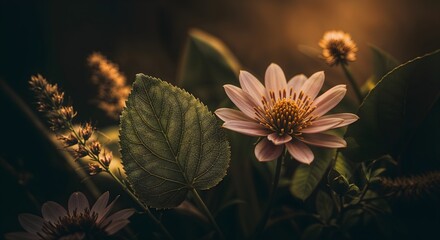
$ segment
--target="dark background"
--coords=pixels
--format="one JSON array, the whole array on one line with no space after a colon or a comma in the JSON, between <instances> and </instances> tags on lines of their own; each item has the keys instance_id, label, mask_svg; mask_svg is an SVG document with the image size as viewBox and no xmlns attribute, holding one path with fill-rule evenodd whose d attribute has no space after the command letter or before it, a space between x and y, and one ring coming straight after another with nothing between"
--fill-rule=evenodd
<instances>
[{"instance_id":1,"label":"dark background","mask_svg":"<svg viewBox=\"0 0 440 240\"><path fill-rule=\"evenodd\" d=\"M325 69L328 81L341 82L343 78L339 69L329 67L300 53L297 47L300 43L317 48L318 41L326 30L342 30L351 34L359 49L358 60L351 65L359 82L367 79L372 68L370 51L367 45L371 43L386 50L403 63L413 58L434 50L440 46L440 1L432 0L409 1L353 0L328 1L260 0L183 1L179 0L146 1L9 1L2 0L0 4L0 78L33 109L33 99L28 89L28 81L33 74L41 73L52 82L58 83L67 94L79 113L78 118L83 121L93 119L100 128L117 122L107 119L104 113L96 107L91 100L97 91L90 82L90 73L86 64L86 57L94 51L99 51L117 64L130 81L140 72L174 82L188 30L192 28L199 28L222 39L237 57L245 69L261 77L270 62L278 63L285 71L288 77L301 72L307 75ZM84 188L80 180L66 177L62 166L46 164L57 157L47 153L51 147L39 137L38 133L3 91L0 100L0 123L2 127L0 150L2 195L0 199L1 213L0 233L20 230L16 216L21 212L30 212L38 214L38 208L28 199L26 189L30 189L40 203L49 200L55 200L65 204L70 193Z\"/></svg>"}]
</instances>

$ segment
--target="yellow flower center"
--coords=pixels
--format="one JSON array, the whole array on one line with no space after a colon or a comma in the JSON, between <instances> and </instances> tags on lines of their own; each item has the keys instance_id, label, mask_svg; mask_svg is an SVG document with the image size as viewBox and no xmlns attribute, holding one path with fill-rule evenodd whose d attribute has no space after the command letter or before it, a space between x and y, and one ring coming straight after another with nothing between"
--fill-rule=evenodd
<instances>
[{"instance_id":1,"label":"yellow flower center","mask_svg":"<svg viewBox=\"0 0 440 240\"><path fill-rule=\"evenodd\" d=\"M256 108L256 119L259 123L272 131L277 132L280 136L286 134L298 136L302 134L299 131L311 125L312 121L317 118L311 114L317 108L313 105L313 101L301 91L298 95L295 92L292 97L286 96L286 91L284 90L279 93L280 98L276 100L274 92L270 92L270 98L269 102L263 95L262 100L263 108L259 107Z\"/></svg>"}]
</instances>

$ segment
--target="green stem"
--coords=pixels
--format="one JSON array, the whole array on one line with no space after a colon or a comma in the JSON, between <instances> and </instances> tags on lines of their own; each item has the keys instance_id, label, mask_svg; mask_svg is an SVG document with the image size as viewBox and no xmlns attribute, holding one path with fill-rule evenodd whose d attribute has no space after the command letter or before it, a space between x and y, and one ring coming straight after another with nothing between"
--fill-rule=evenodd
<instances>
[{"instance_id":1,"label":"green stem","mask_svg":"<svg viewBox=\"0 0 440 240\"><path fill-rule=\"evenodd\" d=\"M347 65L343 64L341 64L341 66L343 70L345 75L349 81L351 85L354 90L356 96L359 102L362 103L363 99L363 94L362 94L360 89L355 79Z\"/></svg>"},{"instance_id":2,"label":"green stem","mask_svg":"<svg viewBox=\"0 0 440 240\"><path fill-rule=\"evenodd\" d=\"M366 177L366 183L363 188L359 199L358 203L362 202L369 188L370 182L370 177L369 175L367 179ZM364 163L362 163L361 168L362 166L362 171L365 177L367 175L366 171L366 167Z\"/></svg>"},{"instance_id":3,"label":"green stem","mask_svg":"<svg viewBox=\"0 0 440 240\"><path fill-rule=\"evenodd\" d=\"M220 239L225 239L223 232L222 232L217 223L215 219L211 213L209 209L204 202L200 196L195 188L192 188L191 191L193 194L197 203L201 206L207 217L208 217L215 229L218 233L220 237Z\"/></svg>"},{"instance_id":4,"label":"green stem","mask_svg":"<svg viewBox=\"0 0 440 240\"><path fill-rule=\"evenodd\" d=\"M276 166L275 173L269 197L263 217L260 220L256 226L255 232L251 238L252 239L258 239L264 230L268 220L269 219L272 206L272 204L278 185L281 171L282 163L284 160L286 154L285 153L278 157L278 158L276 162Z\"/></svg>"},{"instance_id":5,"label":"green stem","mask_svg":"<svg viewBox=\"0 0 440 240\"><path fill-rule=\"evenodd\" d=\"M160 229L165 235L167 239L174 239L172 236L162 223L153 215L148 207L138 199L138 198L116 175L109 170L105 171L110 174L113 178L134 201L139 205L150 218Z\"/></svg>"},{"instance_id":6,"label":"green stem","mask_svg":"<svg viewBox=\"0 0 440 240\"><path fill-rule=\"evenodd\" d=\"M361 193L358 203L362 202L369 188L370 183L369 180L368 181L364 187Z\"/></svg>"}]
</instances>

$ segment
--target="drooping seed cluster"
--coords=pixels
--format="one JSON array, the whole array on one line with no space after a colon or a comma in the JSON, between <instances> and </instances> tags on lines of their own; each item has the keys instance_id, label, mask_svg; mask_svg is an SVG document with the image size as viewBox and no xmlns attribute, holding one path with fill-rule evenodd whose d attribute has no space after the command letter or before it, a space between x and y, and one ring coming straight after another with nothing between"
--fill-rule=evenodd
<instances>
[{"instance_id":1,"label":"drooping seed cluster","mask_svg":"<svg viewBox=\"0 0 440 240\"><path fill-rule=\"evenodd\" d=\"M255 108L256 112L256 119L259 123L272 131L276 132L280 135L288 134L298 136L302 134L299 131L311 125L313 120L317 118L312 114L316 107L313 105L313 101L301 91L298 95L295 91L292 95L293 90L291 88L290 91L289 98L284 90L278 92L278 98L274 97L276 96L274 92L270 92L268 101L264 95L261 101L263 105L263 108L259 107Z\"/></svg>"}]
</instances>

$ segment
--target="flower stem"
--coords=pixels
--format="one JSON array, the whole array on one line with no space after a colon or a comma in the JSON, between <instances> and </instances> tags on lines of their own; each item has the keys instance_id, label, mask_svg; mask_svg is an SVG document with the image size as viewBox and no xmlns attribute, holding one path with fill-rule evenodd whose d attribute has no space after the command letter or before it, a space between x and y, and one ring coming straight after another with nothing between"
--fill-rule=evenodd
<instances>
[{"instance_id":1,"label":"flower stem","mask_svg":"<svg viewBox=\"0 0 440 240\"><path fill-rule=\"evenodd\" d=\"M217 223L215 219L211 213L209 209L204 202L200 196L195 188L192 188L191 191L193 194L197 202L203 209L207 217L208 217L215 229L218 233L220 237L220 239L225 239L223 232L222 232Z\"/></svg>"},{"instance_id":2,"label":"flower stem","mask_svg":"<svg viewBox=\"0 0 440 240\"><path fill-rule=\"evenodd\" d=\"M253 235L250 239L257 239L261 235L265 228L267 222L270 216L271 209L272 207L272 203L277 189L281 171L282 163L284 160L286 154L282 154L277 160L276 162L275 173L270 193L268 202L267 203L265 211L262 217L256 226L256 228Z\"/></svg>"},{"instance_id":3,"label":"flower stem","mask_svg":"<svg viewBox=\"0 0 440 240\"><path fill-rule=\"evenodd\" d=\"M347 65L343 64L341 64L341 66L345 75L349 81L351 85L354 90L356 96L359 102L362 103L363 99L364 99L359 86L358 85L355 79Z\"/></svg>"},{"instance_id":4,"label":"flower stem","mask_svg":"<svg viewBox=\"0 0 440 240\"><path fill-rule=\"evenodd\" d=\"M116 175L109 170L107 172L112 176L114 180L118 183L131 198L139 205L150 218L160 229L166 237L168 239L174 239L172 236L162 223L153 215L148 207L138 199L138 198Z\"/></svg>"}]
</instances>

